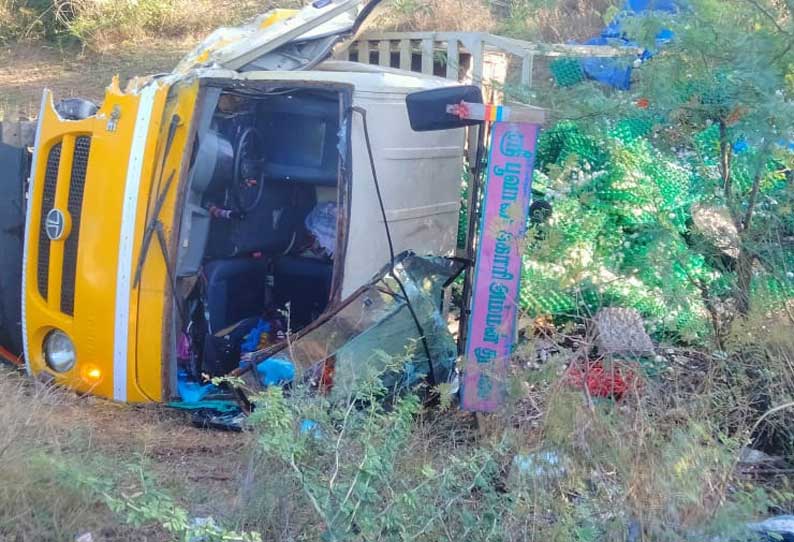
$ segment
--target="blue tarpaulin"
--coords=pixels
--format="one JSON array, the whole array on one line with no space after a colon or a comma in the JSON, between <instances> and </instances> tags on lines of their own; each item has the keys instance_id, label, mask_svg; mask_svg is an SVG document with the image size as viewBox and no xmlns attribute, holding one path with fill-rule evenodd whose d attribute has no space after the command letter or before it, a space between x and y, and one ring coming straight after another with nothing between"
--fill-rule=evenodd
<instances>
[{"instance_id":1,"label":"blue tarpaulin","mask_svg":"<svg viewBox=\"0 0 794 542\"><path fill-rule=\"evenodd\" d=\"M623 23L627 18L645 14L649 11L658 11L670 13L675 13L679 8L679 2L675 0L627 0L623 11L603 30L599 36L586 41L585 45L608 45L617 47L638 46L633 42L625 38ZM581 61L582 69L585 75L589 78L621 90L628 90L631 85L632 65L627 65L625 59L619 60L607 58L589 58ZM657 46L660 47L673 38L673 33L667 29L663 29L657 36ZM646 50L639 56L640 60L646 60L652 56L652 52Z\"/></svg>"}]
</instances>

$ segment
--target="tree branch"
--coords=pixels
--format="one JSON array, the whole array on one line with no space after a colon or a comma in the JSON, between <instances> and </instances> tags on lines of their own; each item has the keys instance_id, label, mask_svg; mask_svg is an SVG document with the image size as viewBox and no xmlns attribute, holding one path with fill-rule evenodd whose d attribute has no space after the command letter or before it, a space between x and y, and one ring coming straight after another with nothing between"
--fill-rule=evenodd
<instances>
[{"instance_id":1,"label":"tree branch","mask_svg":"<svg viewBox=\"0 0 794 542\"><path fill-rule=\"evenodd\" d=\"M789 35L789 32L781 26L777 19L765 8L756 0L745 0L752 5L759 11L768 19L772 22L772 24L776 27L778 31L786 35Z\"/></svg>"},{"instance_id":2,"label":"tree branch","mask_svg":"<svg viewBox=\"0 0 794 542\"><path fill-rule=\"evenodd\" d=\"M738 213L733 206L733 194L731 165L733 154L727 132L727 126L724 119L719 119L720 150L720 163L719 167L720 173L723 183L723 189L727 207L737 229L741 230L741 220Z\"/></svg>"},{"instance_id":3,"label":"tree branch","mask_svg":"<svg viewBox=\"0 0 794 542\"><path fill-rule=\"evenodd\" d=\"M760 189L760 185L767 162L766 157L769 145L766 141L760 153L760 160L754 176L751 192L748 203L748 207L743 221L742 221L740 231L745 231L749 228L757 202Z\"/></svg>"},{"instance_id":4,"label":"tree branch","mask_svg":"<svg viewBox=\"0 0 794 542\"><path fill-rule=\"evenodd\" d=\"M772 64L776 63L782 59L785 55L789 53L794 45L794 39L790 39L785 49L782 51L772 59Z\"/></svg>"}]
</instances>

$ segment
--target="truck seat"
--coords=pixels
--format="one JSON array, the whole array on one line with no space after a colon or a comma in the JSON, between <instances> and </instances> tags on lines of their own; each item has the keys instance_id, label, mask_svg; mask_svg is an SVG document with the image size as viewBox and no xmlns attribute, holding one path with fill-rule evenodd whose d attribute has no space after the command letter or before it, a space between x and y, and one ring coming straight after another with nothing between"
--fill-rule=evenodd
<instances>
[{"instance_id":1,"label":"truck seat","mask_svg":"<svg viewBox=\"0 0 794 542\"><path fill-rule=\"evenodd\" d=\"M328 261L298 256L289 255L280 257L276 263L274 297L279 304L290 303L290 319L292 329L298 329L308 324L326 308L329 300L333 273L333 263Z\"/></svg>"},{"instance_id":2,"label":"truck seat","mask_svg":"<svg viewBox=\"0 0 794 542\"><path fill-rule=\"evenodd\" d=\"M263 192L258 205L241 220L212 219L206 255L210 258L228 258L255 252L274 253L282 252L289 246L296 231L301 225L303 220L315 203L314 189L310 186L303 186L287 182L264 181Z\"/></svg>"},{"instance_id":3,"label":"truck seat","mask_svg":"<svg viewBox=\"0 0 794 542\"><path fill-rule=\"evenodd\" d=\"M211 333L215 333L243 319L259 315L264 312L267 265L265 258L245 257L210 261L204 265L204 273L206 280L206 302Z\"/></svg>"}]
</instances>

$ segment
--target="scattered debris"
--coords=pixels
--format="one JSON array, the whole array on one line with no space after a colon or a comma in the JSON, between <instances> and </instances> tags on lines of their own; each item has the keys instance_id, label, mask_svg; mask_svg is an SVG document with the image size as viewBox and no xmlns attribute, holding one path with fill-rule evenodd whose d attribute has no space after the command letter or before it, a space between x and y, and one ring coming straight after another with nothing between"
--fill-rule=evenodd
<instances>
[{"instance_id":1,"label":"scattered debris","mask_svg":"<svg viewBox=\"0 0 794 542\"><path fill-rule=\"evenodd\" d=\"M216 429L220 430L238 432L242 431L246 420L246 415L239 409L232 411L222 412L212 408L201 408L193 412L191 416L191 422L195 427Z\"/></svg>"},{"instance_id":2,"label":"scattered debris","mask_svg":"<svg viewBox=\"0 0 794 542\"><path fill-rule=\"evenodd\" d=\"M615 363L606 364L601 361L589 361L582 364L574 362L569 368L567 374L568 383L578 389L586 389L590 396L601 398L613 398L617 400L622 399L627 392L641 385L641 381L636 371L626 365L619 365Z\"/></svg>"},{"instance_id":3,"label":"scattered debris","mask_svg":"<svg viewBox=\"0 0 794 542\"><path fill-rule=\"evenodd\" d=\"M517 454L513 459L513 464L518 475L538 478L545 477L552 477L556 478L564 476L566 472L564 464L564 459L556 451L544 451L525 454Z\"/></svg>"},{"instance_id":4,"label":"scattered debris","mask_svg":"<svg viewBox=\"0 0 794 542\"><path fill-rule=\"evenodd\" d=\"M740 451L739 458L740 465L748 466L771 465L779 464L782 460L782 458L775 456L771 456L761 451L749 447L745 447Z\"/></svg>"}]
</instances>

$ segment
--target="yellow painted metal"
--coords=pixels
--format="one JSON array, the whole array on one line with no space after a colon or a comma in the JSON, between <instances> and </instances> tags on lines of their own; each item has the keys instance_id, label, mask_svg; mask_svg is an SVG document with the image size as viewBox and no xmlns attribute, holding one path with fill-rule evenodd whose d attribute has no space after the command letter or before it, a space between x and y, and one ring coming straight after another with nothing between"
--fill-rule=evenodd
<instances>
[{"instance_id":1,"label":"yellow painted metal","mask_svg":"<svg viewBox=\"0 0 794 542\"><path fill-rule=\"evenodd\" d=\"M122 94L115 79L108 89L102 106L95 116L79 121L63 121L55 112L51 95L46 96L41 121L41 129L30 215L31 229L27 240L28 258L26 269L26 322L30 369L35 374L46 372L52 374L56 382L77 390L109 398L113 397L113 371L115 304L120 229L128 164L140 101L140 94ZM92 137L85 182L76 270L74 317L60 312L63 251L66 238L51 242L47 301L40 295L37 285L39 239L44 180L49 152L58 143L62 144L55 205L62 210L67 208L71 163L75 140L80 134ZM52 329L64 330L72 339L77 353L77 366L62 375L47 368L43 355L43 341ZM156 93L149 135L159 134L168 87L163 84ZM158 143L158 137L149 137L143 158L142 187L148 187ZM144 396L131 393L128 400L140 400ZM72 221L67 217L67 229Z\"/></svg>"},{"instance_id":2,"label":"yellow painted metal","mask_svg":"<svg viewBox=\"0 0 794 542\"><path fill-rule=\"evenodd\" d=\"M170 287L167 263L156 238L153 238L143 261L140 285L133 289L130 307L128 382L128 398L130 402L163 400L166 372L163 361L169 358L171 337L171 312L173 296ZM187 178L186 150L191 143L191 126L199 88L198 81L182 82L174 86L164 109L160 130L156 139L157 147L155 165L149 184L141 186L139 210L136 223L135 249L132 262L138 262L146 227L152 220L159 220L165 233L169 255L176 251L173 241L178 217L177 203L182 185L179 181ZM168 154L163 157L172 120L176 116L179 120ZM156 200L162 196L164 200L159 216L153 216ZM170 265L174 265L175 259L172 255ZM173 174L172 183L167 182Z\"/></svg>"},{"instance_id":3,"label":"yellow painted metal","mask_svg":"<svg viewBox=\"0 0 794 542\"><path fill-rule=\"evenodd\" d=\"M256 19L239 27L225 28L219 28L211 34L181 60L172 73L185 75L191 70L209 63L213 55L227 47L246 42L252 39L251 31L262 31L278 23L291 18L300 13L300 10L286 9L273 9L263 14Z\"/></svg>"},{"instance_id":4,"label":"yellow painted metal","mask_svg":"<svg viewBox=\"0 0 794 542\"><path fill-rule=\"evenodd\" d=\"M260 29L264 29L276 23L290 18L297 14L300 10L288 9L275 9L265 14L259 26Z\"/></svg>"}]
</instances>

